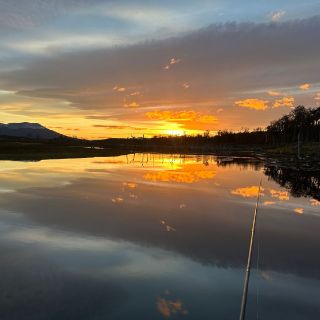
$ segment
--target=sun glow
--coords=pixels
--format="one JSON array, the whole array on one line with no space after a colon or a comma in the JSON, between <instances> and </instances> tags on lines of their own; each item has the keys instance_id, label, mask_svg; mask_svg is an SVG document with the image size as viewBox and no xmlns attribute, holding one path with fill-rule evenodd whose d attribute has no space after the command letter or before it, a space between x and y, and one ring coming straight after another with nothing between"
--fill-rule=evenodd
<instances>
[{"instance_id":1,"label":"sun glow","mask_svg":"<svg viewBox=\"0 0 320 320\"><path fill-rule=\"evenodd\" d=\"M166 131L165 129L165 133L168 135L179 136L181 136L185 134L185 131L180 129L168 129Z\"/></svg>"}]
</instances>

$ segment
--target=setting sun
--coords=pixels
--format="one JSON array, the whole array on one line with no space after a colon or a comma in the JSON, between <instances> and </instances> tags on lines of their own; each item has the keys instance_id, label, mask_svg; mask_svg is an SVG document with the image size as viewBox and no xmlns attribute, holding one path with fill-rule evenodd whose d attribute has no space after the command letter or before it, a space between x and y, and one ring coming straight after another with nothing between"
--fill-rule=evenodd
<instances>
[{"instance_id":1,"label":"setting sun","mask_svg":"<svg viewBox=\"0 0 320 320\"><path fill-rule=\"evenodd\" d=\"M175 136L181 136L185 134L185 131L184 131L180 129L167 129L165 132L165 134Z\"/></svg>"}]
</instances>

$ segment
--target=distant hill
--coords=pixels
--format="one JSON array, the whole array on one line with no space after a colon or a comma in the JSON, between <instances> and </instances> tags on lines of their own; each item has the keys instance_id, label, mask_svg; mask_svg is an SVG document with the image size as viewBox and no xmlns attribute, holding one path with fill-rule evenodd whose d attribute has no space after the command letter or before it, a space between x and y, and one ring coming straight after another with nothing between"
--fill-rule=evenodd
<instances>
[{"instance_id":1,"label":"distant hill","mask_svg":"<svg viewBox=\"0 0 320 320\"><path fill-rule=\"evenodd\" d=\"M25 138L41 140L47 140L59 138L64 136L37 123L21 122L23 123L12 123L4 124L0 123L0 137L10 137Z\"/></svg>"}]
</instances>

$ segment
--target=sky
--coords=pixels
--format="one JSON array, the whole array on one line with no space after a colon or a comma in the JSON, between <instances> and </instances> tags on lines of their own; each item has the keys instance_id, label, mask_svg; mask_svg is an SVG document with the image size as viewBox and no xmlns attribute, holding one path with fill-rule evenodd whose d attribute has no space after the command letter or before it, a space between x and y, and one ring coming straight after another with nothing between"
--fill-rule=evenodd
<instances>
[{"instance_id":1,"label":"sky","mask_svg":"<svg viewBox=\"0 0 320 320\"><path fill-rule=\"evenodd\" d=\"M320 105L320 40L320 1L310 0L157 0L0 0L0 122L37 122L61 133L82 138L95 139L114 137L196 134L209 130L213 134L220 130L238 130L264 127L299 104L311 107Z\"/></svg>"}]
</instances>

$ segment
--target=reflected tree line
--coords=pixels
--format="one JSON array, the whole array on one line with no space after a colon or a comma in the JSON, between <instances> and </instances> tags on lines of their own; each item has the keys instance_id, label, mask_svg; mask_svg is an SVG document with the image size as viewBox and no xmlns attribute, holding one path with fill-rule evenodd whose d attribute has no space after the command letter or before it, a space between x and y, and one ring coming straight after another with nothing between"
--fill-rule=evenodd
<instances>
[{"instance_id":1,"label":"reflected tree line","mask_svg":"<svg viewBox=\"0 0 320 320\"><path fill-rule=\"evenodd\" d=\"M264 172L267 176L271 178L281 186L289 190L291 194L296 197L311 197L319 201L320 201L320 170L316 171L307 171L289 168L285 167L269 166L265 166Z\"/></svg>"},{"instance_id":2,"label":"reflected tree line","mask_svg":"<svg viewBox=\"0 0 320 320\"><path fill-rule=\"evenodd\" d=\"M205 166L209 166L216 163L220 167L226 167L237 166L245 169L262 170L266 175L277 183L282 187L288 190L292 196L299 197L310 197L319 201L320 201L320 168L310 167L307 169L302 165L297 162L295 165L288 165L288 162L284 159L270 160L257 157L250 157L237 156L233 157L225 156L203 155L198 155L191 158L197 163L201 163ZM143 165L158 163L177 163L184 164L189 157L184 154L161 154L148 153L144 154L139 154L136 158L136 154L132 154L129 159L127 155L127 163L141 163Z\"/></svg>"},{"instance_id":3,"label":"reflected tree line","mask_svg":"<svg viewBox=\"0 0 320 320\"><path fill-rule=\"evenodd\" d=\"M262 168L266 176L272 179L282 187L288 190L292 196L299 197L310 197L319 201L320 201L320 168L308 170L295 166L292 167L281 164L271 164L265 163L265 160L261 159L240 157L232 159L233 158L224 158L222 157L217 159L217 166L224 166L237 165L246 168L250 167L258 170Z\"/></svg>"}]
</instances>

